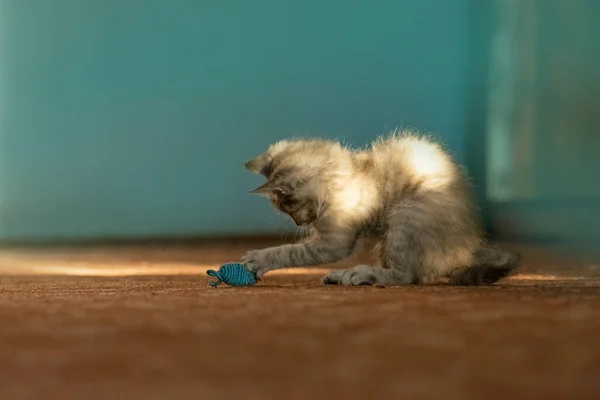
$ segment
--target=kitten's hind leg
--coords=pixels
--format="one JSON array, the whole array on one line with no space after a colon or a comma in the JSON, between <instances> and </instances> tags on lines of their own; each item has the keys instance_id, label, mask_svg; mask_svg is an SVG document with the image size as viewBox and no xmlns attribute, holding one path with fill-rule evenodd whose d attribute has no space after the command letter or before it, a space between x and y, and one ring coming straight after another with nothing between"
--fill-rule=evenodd
<instances>
[{"instance_id":1,"label":"kitten's hind leg","mask_svg":"<svg viewBox=\"0 0 600 400\"><path fill-rule=\"evenodd\" d=\"M419 283L423 256L422 245L423 240L417 237L419 227L418 214L411 214L412 208L408 207L400 207L395 214L389 220L388 228L381 242L381 266L359 265L343 272L338 283L347 286L372 285L406 285ZM340 275L336 271L335 278Z\"/></svg>"},{"instance_id":2,"label":"kitten's hind leg","mask_svg":"<svg viewBox=\"0 0 600 400\"><path fill-rule=\"evenodd\" d=\"M415 201L408 201L397 205L387 220L387 228L381 240L380 247L381 266L359 265L347 270L335 270L323 279L323 283L333 283L348 286L371 285L402 285L419 284L423 274L423 262L426 248L435 249L439 247L440 238L434 218L427 213L423 205Z\"/></svg>"},{"instance_id":3,"label":"kitten's hind leg","mask_svg":"<svg viewBox=\"0 0 600 400\"><path fill-rule=\"evenodd\" d=\"M404 284L403 279L395 274L395 271L383 267L366 265L358 265L343 272L341 279L341 284L345 286L381 285L385 285Z\"/></svg>"},{"instance_id":4,"label":"kitten's hind leg","mask_svg":"<svg viewBox=\"0 0 600 400\"><path fill-rule=\"evenodd\" d=\"M412 267L418 265L419 253L415 251L414 247L409 248L408 243L412 242L397 236L400 236L389 231L382 243L381 250L381 261L383 266L358 265L349 269L341 269L333 270L321 280L325 284L335 284L347 286L380 285L405 285L418 283L418 277Z\"/></svg>"},{"instance_id":5,"label":"kitten's hind leg","mask_svg":"<svg viewBox=\"0 0 600 400\"><path fill-rule=\"evenodd\" d=\"M380 284L394 284L395 282L389 271L384 268L366 265L358 265L349 269L341 269L333 270L321 280L325 284L351 286L356 286Z\"/></svg>"},{"instance_id":6,"label":"kitten's hind leg","mask_svg":"<svg viewBox=\"0 0 600 400\"><path fill-rule=\"evenodd\" d=\"M323 284L351 286L378 285L398 285L411 283L411 281L406 279L402 274L397 274L397 272L386 268L376 266L364 265L358 265L349 269L341 269L333 270L322 279Z\"/></svg>"}]
</instances>

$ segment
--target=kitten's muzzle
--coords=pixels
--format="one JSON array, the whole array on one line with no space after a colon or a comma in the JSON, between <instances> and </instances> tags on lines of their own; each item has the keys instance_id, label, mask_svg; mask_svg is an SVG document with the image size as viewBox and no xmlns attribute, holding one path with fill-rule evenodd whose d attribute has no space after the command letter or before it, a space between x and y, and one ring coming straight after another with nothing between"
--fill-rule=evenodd
<instances>
[{"instance_id":1,"label":"kitten's muzzle","mask_svg":"<svg viewBox=\"0 0 600 400\"><path fill-rule=\"evenodd\" d=\"M308 225L306 222L300 219L293 216L290 216L294 222L297 226L301 226Z\"/></svg>"},{"instance_id":2,"label":"kitten's muzzle","mask_svg":"<svg viewBox=\"0 0 600 400\"><path fill-rule=\"evenodd\" d=\"M309 213L304 215L300 216L296 214L288 214L297 226L306 226L310 225L317 220L316 215L313 213Z\"/></svg>"}]
</instances>

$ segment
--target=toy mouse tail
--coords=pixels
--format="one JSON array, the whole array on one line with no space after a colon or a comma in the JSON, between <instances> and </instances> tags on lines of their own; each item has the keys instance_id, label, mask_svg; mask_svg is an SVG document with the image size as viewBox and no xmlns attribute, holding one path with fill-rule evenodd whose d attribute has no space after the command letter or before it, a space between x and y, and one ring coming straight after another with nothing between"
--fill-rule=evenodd
<instances>
[{"instance_id":1,"label":"toy mouse tail","mask_svg":"<svg viewBox=\"0 0 600 400\"><path fill-rule=\"evenodd\" d=\"M216 287L221 283L223 282L222 278L218 271L212 270L208 270L207 273L207 275L212 276L217 278L217 280L210 280L209 282L210 286L215 287Z\"/></svg>"}]
</instances>

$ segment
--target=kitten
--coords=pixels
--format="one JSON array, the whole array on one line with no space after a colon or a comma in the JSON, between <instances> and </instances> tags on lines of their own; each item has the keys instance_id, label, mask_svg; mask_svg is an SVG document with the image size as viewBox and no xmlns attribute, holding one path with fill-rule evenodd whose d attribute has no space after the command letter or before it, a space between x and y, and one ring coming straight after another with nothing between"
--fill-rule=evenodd
<instances>
[{"instance_id":1,"label":"kitten","mask_svg":"<svg viewBox=\"0 0 600 400\"><path fill-rule=\"evenodd\" d=\"M395 132L388 137L377 140L366 150L358 151L349 149L334 141L317 139L281 141L273 145L264 153L246 163L246 168L267 178L267 182L252 191L269 198L277 209L290 216L297 225L309 227L312 233L302 242L247 252L241 262L259 278L272 269L319 265L340 261L350 256L359 238L372 235L378 239L380 247L380 266L361 265L345 270L334 270L322 279L324 284L359 285L387 285L414 284L448 278L451 284L464 285L491 284L506 276L520 264L520 256L485 245L478 215L467 177L438 144L410 132Z\"/></svg>"}]
</instances>

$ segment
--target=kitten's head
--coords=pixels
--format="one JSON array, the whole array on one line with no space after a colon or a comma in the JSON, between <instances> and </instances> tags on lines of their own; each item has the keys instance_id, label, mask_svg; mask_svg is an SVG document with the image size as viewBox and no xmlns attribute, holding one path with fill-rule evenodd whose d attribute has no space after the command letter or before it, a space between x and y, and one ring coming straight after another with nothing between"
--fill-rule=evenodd
<instances>
[{"instance_id":1,"label":"kitten's head","mask_svg":"<svg viewBox=\"0 0 600 400\"><path fill-rule=\"evenodd\" d=\"M252 172L264 175L268 181L251 192L253 193L263 195L269 198L275 207L292 218L297 225L302 226L310 225L319 219L325 209L328 189L329 175L337 154L342 152L341 146L337 143L321 140L296 140L292 141L282 141L270 146L267 151L245 163L245 167Z\"/></svg>"}]
</instances>

